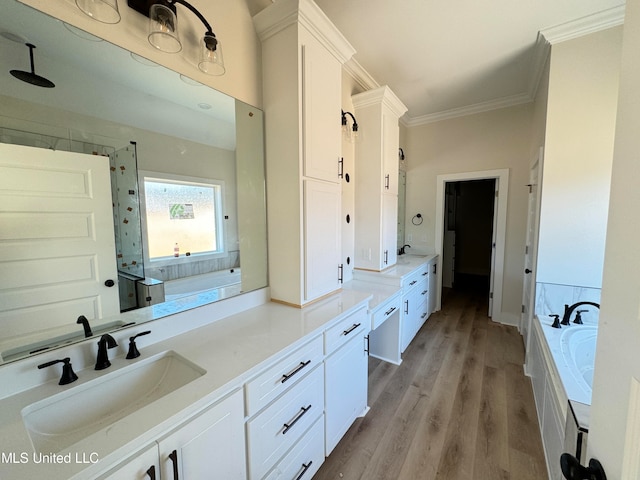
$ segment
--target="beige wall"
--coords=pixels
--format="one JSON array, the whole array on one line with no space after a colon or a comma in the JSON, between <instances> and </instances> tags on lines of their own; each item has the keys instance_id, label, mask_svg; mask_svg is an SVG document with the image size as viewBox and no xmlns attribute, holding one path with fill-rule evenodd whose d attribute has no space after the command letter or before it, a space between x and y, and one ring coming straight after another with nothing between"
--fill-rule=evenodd
<instances>
[{"instance_id":1,"label":"beige wall","mask_svg":"<svg viewBox=\"0 0 640 480\"><path fill-rule=\"evenodd\" d=\"M180 15L180 26L183 51L178 54L166 54L157 50L148 43L147 38L148 33L147 18L128 7L125 0L118 2L122 19L118 24L110 25L95 21L83 14L75 5L74 0L20 0L24 3L105 39L128 50L147 58L254 106L262 107L261 84L261 48L247 4L243 1L208 0L199 4L198 9L208 20L221 44L227 73L219 77L207 75L198 70L197 63L199 48L185 40L191 35L200 37L204 32L203 26L195 15L188 14Z\"/></svg>"},{"instance_id":2,"label":"beige wall","mask_svg":"<svg viewBox=\"0 0 640 480\"><path fill-rule=\"evenodd\" d=\"M407 185L407 237L411 235L410 245L431 254L435 250L436 180L438 175L500 169L509 169L509 191L507 216L504 285L501 321L516 324L520 315L522 295L522 279L528 192L525 186L528 182L532 117L532 103L433 123L401 130L401 139L408 162ZM412 226L411 219L416 213L421 213L424 221L420 226Z\"/></svg>"},{"instance_id":3,"label":"beige wall","mask_svg":"<svg viewBox=\"0 0 640 480\"><path fill-rule=\"evenodd\" d=\"M610 184L618 90L619 70L622 28L616 27L552 46L549 79L539 244L538 249L537 282L599 288L601 284Z\"/></svg>"},{"instance_id":4,"label":"beige wall","mask_svg":"<svg viewBox=\"0 0 640 480\"><path fill-rule=\"evenodd\" d=\"M599 459L606 470L607 477L613 479L640 479L640 464L638 460L640 421L640 323L639 316L640 294L640 255L638 251L638 237L640 233L640 189L637 184L640 177L640 96L637 89L640 84L640 63L637 58L640 47L640 2L628 2L626 7L617 117L612 172L612 176L601 301L602 307L600 315L588 449L587 456Z\"/></svg>"}]
</instances>

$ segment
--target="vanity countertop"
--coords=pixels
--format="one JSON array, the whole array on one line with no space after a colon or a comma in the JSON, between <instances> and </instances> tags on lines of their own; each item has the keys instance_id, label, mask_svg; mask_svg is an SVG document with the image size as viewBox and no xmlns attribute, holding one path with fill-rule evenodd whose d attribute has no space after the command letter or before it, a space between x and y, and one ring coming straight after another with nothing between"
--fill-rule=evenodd
<instances>
[{"instance_id":1,"label":"vanity countertop","mask_svg":"<svg viewBox=\"0 0 640 480\"><path fill-rule=\"evenodd\" d=\"M414 272L418 268L426 263L432 262L438 255L413 255L407 254L398 257L397 263L381 271L362 270L354 269L354 280L373 281L383 283L390 285L401 285L403 279Z\"/></svg>"},{"instance_id":2,"label":"vanity countertop","mask_svg":"<svg viewBox=\"0 0 640 480\"><path fill-rule=\"evenodd\" d=\"M371 292L346 288L338 293L302 309L271 302L219 320L213 323L154 344L145 346L144 337L139 339L139 346L142 356L134 360L124 360L128 332L117 337L120 346L109 370L97 372L91 368L78 371L79 380L67 386L58 386L57 379L0 400L0 450L3 456L0 465L0 479L32 478L69 479L93 478L103 471L105 465L115 463L148 444L220 399L242 387L245 381L260 371L277 357L292 351L321 334L327 327L367 304L372 297ZM113 424L110 428L97 432L84 440L61 452L60 462L44 464L38 463L21 415L21 410L35 402L74 388L102 375L106 375L131 364L170 350L175 352L207 371L204 375ZM95 465L79 463L84 459L98 458L102 461ZM53 352L42 356L42 363L58 357Z\"/></svg>"},{"instance_id":3,"label":"vanity countertop","mask_svg":"<svg viewBox=\"0 0 640 480\"><path fill-rule=\"evenodd\" d=\"M343 290L351 290L366 293L368 293L373 296L369 302L369 312L374 312L380 306L396 295L401 295L402 291L401 286L387 285L370 281L352 280L343 284Z\"/></svg>"}]
</instances>

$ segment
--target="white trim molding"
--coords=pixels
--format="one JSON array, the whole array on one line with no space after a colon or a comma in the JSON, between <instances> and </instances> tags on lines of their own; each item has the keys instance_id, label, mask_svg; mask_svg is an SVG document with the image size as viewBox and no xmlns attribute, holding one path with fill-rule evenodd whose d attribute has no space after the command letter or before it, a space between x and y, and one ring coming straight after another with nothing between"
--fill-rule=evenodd
<instances>
[{"instance_id":1,"label":"white trim molding","mask_svg":"<svg viewBox=\"0 0 640 480\"><path fill-rule=\"evenodd\" d=\"M626 5L622 4L615 7L568 22L540 30L540 34L552 45L617 26L624 24L625 6Z\"/></svg>"}]
</instances>

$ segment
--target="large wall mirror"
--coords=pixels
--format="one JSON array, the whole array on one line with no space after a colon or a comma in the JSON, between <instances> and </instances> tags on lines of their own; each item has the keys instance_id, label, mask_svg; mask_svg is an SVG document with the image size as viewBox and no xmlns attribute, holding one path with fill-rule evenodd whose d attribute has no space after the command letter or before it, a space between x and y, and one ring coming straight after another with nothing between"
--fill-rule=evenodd
<instances>
[{"instance_id":1,"label":"large wall mirror","mask_svg":"<svg viewBox=\"0 0 640 480\"><path fill-rule=\"evenodd\" d=\"M267 286L267 264L263 116L261 111L15 1L1 0L0 33L0 289L0 361L7 362L86 338L85 317L93 335L161 317ZM33 76L32 64L37 75L56 85L52 88L36 85L44 82Z\"/></svg>"}]
</instances>

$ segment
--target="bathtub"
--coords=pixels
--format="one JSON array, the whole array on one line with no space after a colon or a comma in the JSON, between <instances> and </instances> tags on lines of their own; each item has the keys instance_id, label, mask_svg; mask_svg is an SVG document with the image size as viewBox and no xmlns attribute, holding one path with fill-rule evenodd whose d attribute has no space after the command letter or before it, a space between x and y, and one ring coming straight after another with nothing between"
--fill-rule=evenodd
<instances>
[{"instance_id":1,"label":"bathtub","mask_svg":"<svg viewBox=\"0 0 640 480\"><path fill-rule=\"evenodd\" d=\"M233 272L226 270L197 275L164 282L165 296L165 301L170 301L187 296L218 289L220 293L220 298L224 298L237 291L239 292L241 279L240 272L240 268L234 268Z\"/></svg>"},{"instance_id":2,"label":"bathtub","mask_svg":"<svg viewBox=\"0 0 640 480\"><path fill-rule=\"evenodd\" d=\"M555 364L557 372L568 399L577 401L587 405L591 404L592 385L597 334L597 325L576 325L572 323L568 326L564 326L560 329L552 328L553 318L546 316L537 317L545 340Z\"/></svg>"}]
</instances>

